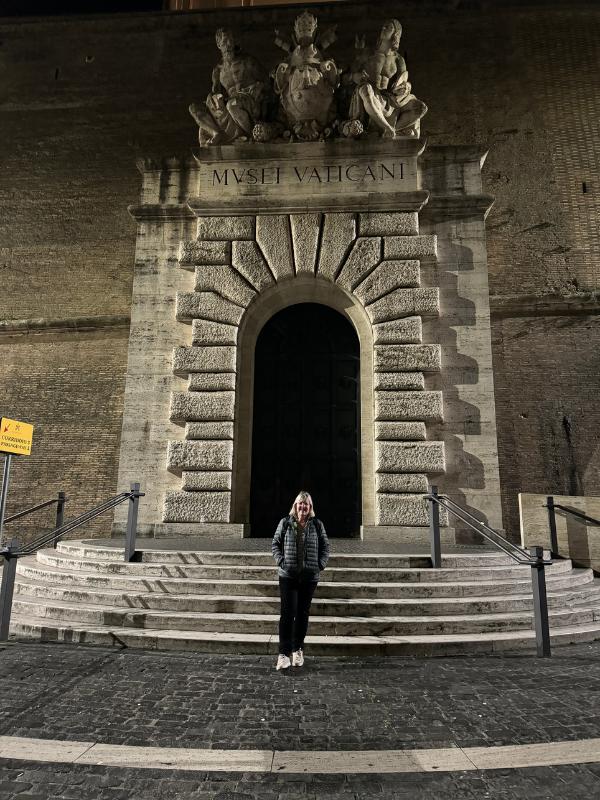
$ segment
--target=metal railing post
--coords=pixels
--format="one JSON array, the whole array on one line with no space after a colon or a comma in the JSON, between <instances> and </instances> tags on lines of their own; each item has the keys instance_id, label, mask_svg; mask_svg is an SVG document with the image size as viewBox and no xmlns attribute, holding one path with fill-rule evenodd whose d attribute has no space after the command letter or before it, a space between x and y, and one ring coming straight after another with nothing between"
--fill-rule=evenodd
<instances>
[{"instance_id":1,"label":"metal railing post","mask_svg":"<svg viewBox=\"0 0 600 800\"><path fill-rule=\"evenodd\" d=\"M3 529L7 496L10 476L10 470L12 455L6 452L5 456L3 474L2 484L0 492L0 546L2 546L3 538Z\"/></svg>"},{"instance_id":2,"label":"metal railing post","mask_svg":"<svg viewBox=\"0 0 600 800\"><path fill-rule=\"evenodd\" d=\"M548 518L550 534L550 547L552 556L558 556L559 552L556 525L556 514L553 496L547 496L547 502Z\"/></svg>"},{"instance_id":3,"label":"metal railing post","mask_svg":"<svg viewBox=\"0 0 600 800\"><path fill-rule=\"evenodd\" d=\"M545 566L543 560L543 547L535 546L530 549L531 557L537 560L531 565L532 573L533 603L534 609L534 619L537 653L538 657L551 657L551 651L545 573Z\"/></svg>"},{"instance_id":4,"label":"metal railing post","mask_svg":"<svg viewBox=\"0 0 600 800\"><path fill-rule=\"evenodd\" d=\"M66 501L66 497L65 492L61 491L58 494L57 508L56 513L56 529L61 528L64 523L64 506ZM58 539L55 539L53 545L54 549L57 547Z\"/></svg>"},{"instance_id":5,"label":"metal railing post","mask_svg":"<svg viewBox=\"0 0 600 800\"><path fill-rule=\"evenodd\" d=\"M433 568L441 568L441 550L440 535L439 512L439 504L430 498L429 503L430 537L431 545L431 559ZM435 497L438 496L438 487L433 485L429 489L429 494Z\"/></svg>"},{"instance_id":6,"label":"metal railing post","mask_svg":"<svg viewBox=\"0 0 600 800\"><path fill-rule=\"evenodd\" d=\"M0 641L7 641L8 639L11 615L17 563L17 557L13 555L11 551L18 548L18 543L17 539L12 539L8 544L4 556L4 563L2 575L2 580L0 588Z\"/></svg>"},{"instance_id":7,"label":"metal railing post","mask_svg":"<svg viewBox=\"0 0 600 800\"><path fill-rule=\"evenodd\" d=\"M129 498L129 502L127 523L125 543L125 553L124 558L125 562L130 562L134 559L135 553L137 521L139 501L139 496L140 484L136 482L130 485L131 496Z\"/></svg>"}]
</instances>

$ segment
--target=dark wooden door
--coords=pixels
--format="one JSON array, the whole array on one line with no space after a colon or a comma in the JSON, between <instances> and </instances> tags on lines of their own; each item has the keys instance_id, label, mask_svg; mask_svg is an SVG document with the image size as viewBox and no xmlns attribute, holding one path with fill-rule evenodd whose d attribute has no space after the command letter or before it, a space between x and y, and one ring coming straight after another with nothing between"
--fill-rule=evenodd
<instances>
[{"instance_id":1,"label":"dark wooden door","mask_svg":"<svg viewBox=\"0 0 600 800\"><path fill-rule=\"evenodd\" d=\"M342 315L326 306L312 303L303 303L288 307L272 317L258 336L255 354L253 432L251 486L251 530L253 536L272 536L278 521L286 514L299 490L306 490L312 494L316 512L331 536L358 536L361 521L359 399L359 342L352 325Z\"/></svg>"}]
</instances>

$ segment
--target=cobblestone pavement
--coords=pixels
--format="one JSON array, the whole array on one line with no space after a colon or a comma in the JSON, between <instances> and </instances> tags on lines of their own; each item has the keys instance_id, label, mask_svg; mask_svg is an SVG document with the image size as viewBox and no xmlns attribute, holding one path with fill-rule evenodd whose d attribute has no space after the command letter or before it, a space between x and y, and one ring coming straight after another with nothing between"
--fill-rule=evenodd
<instances>
[{"instance_id":1,"label":"cobblestone pavement","mask_svg":"<svg viewBox=\"0 0 600 800\"><path fill-rule=\"evenodd\" d=\"M308 658L304 669L276 674L271 657L223 656L118 651L64 645L12 643L0 649L0 684L4 689L0 711L0 735L184 748L303 750L382 750L503 745L600 737L600 718L597 712L600 689L600 643L557 648L549 661L520 654L491 657L420 659ZM341 776L169 772L0 760L0 798L49 800L64 798L100 799L211 798L218 800L273 800L280 798L359 800L370 798L555 798L600 798L600 764L462 773Z\"/></svg>"}]
</instances>

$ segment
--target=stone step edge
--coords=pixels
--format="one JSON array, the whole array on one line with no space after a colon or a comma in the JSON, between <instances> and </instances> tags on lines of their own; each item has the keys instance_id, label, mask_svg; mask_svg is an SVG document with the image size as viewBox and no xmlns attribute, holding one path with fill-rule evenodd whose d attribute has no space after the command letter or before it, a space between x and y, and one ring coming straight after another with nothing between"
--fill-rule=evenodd
<instances>
[{"instance_id":1,"label":"stone step edge","mask_svg":"<svg viewBox=\"0 0 600 800\"><path fill-rule=\"evenodd\" d=\"M246 614L235 612L202 612L188 611L182 612L167 610L80 604L74 606L65 601L53 601L49 603L41 603L27 595L18 595L14 601L15 605L37 607L42 606L47 610L70 610L125 617L129 616L166 618L173 617L175 621L182 618L216 620L220 619L252 621L278 621L280 614ZM483 612L477 614L393 616L349 616L345 617L333 616L311 615L311 621L326 623L371 623L375 622L400 623L470 622L479 621L491 622L515 619L533 619L533 611ZM549 609L549 618L557 618L578 614L592 613L595 621L600 621L600 596L597 604L565 608ZM52 615L48 614L38 618L53 619Z\"/></svg>"},{"instance_id":2,"label":"stone step edge","mask_svg":"<svg viewBox=\"0 0 600 800\"><path fill-rule=\"evenodd\" d=\"M12 636L45 641L57 641L104 646L134 647L138 645L155 650L168 649L195 650L197 646L207 645L207 652L236 652L276 654L278 647L278 635L246 634L223 634L208 632L170 630L166 631L129 628L119 628L118 634L102 627L84 629L71 626L48 626L48 620L41 618L21 619L15 616L11 626ZM429 655L466 648L467 652L488 652L503 651L524 646L535 646L535 631L521 630L501 633L451 634L434 634L427 636L366 636L362 637L332 636L307 636L306 643L308 654L323 655L341 650L350 655L401 655L404 650L411 655ZM600 639L600 624L586 624L555 629L550 633L552 645ZM169 647L174 644L182 647Z\"/></svg>"}]
</instances>

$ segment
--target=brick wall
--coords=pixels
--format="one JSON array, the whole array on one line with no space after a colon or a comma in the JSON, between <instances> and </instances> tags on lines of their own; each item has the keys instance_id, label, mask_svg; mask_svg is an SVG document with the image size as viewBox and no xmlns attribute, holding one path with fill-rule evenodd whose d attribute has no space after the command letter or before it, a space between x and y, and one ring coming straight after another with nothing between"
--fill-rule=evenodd
<instances>
[{"instance_id":1,"label":"brick wall","mask_svg":"<svg viewBox=\"0 0 600 800\"><path fill-rule=\"evenodd\" d=\"M223 24L244 31L243 43L272 67L280 54L272 42L272 28L288 29L297 9L268 7L214 12L0 20L3 78L0 90L0 265L2 277L1 319L63 319L55 334L1 336L3 413L31 420L39 427L28 474L15 467L15 485L29 502L55 488L57 463L68 477L67 492L79 492L77 473L95 471L103 491L115 488L123 377L126 367L126 330L80 333L67 322L85 316L122 318L129 310L136 227L125 209L137 200L139 181L135 158L186 153L196 144L196 128L186 108L205 96L215 58L214 30ZM484 172L487 190L498 198L487 223L492 311L496 311L494 352L500 457L507 528L515 526L516 491L566 491L567 474L573 490L599 494L598 457L587 434L597 421L597 289L600 266L600 160L598 66L600 59L600 8L594 2L473 2L455 10L439 0L412 0L403 4L379 0L376 15L370 2L313 6L322 26L339 22L339 39L331 50L341 64L350 60L354 32L364 27L373 38L382 19L400 14L405 31L402 42L416 94L430 105L422 132L434 144L484 142L491 148ZM81 452L74 472L57 436L45 437L44 428L67 401L57 372L72 389L73 447ZM84 398L111 398L89 414ZM566 450L564 416L570 419L571 440ZM589 315L570 313L579 303ZM547 377L548 367L554 367L550 391ZM536 316L522 316L536 305ZM102 376L99 396L95 372Z\"/></svg>"}]
</instances>

